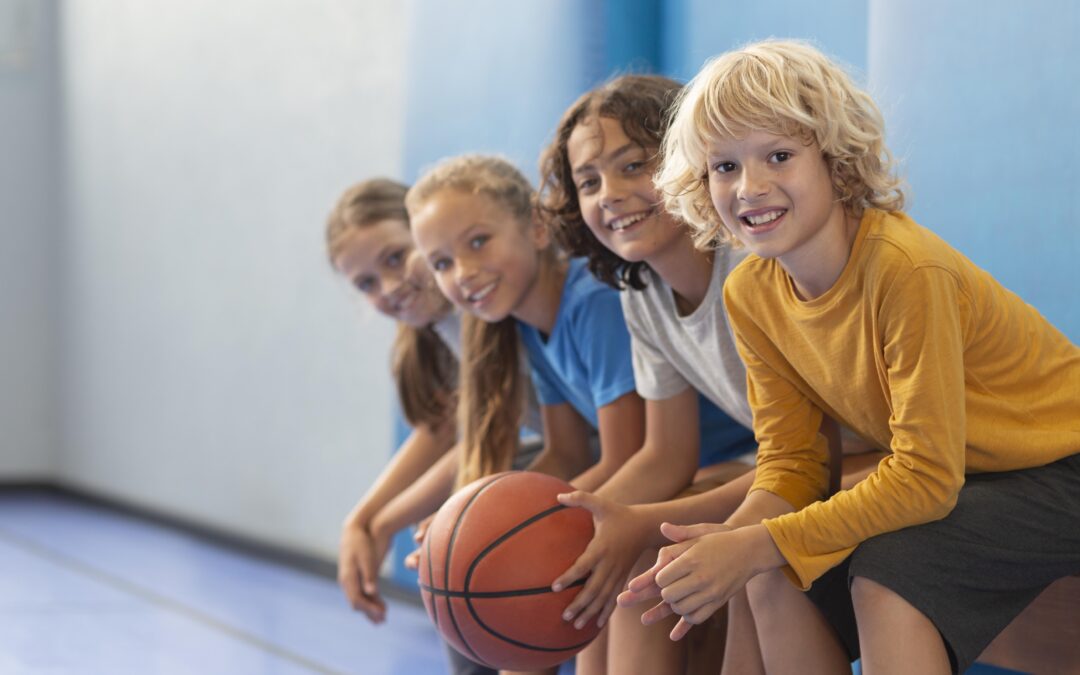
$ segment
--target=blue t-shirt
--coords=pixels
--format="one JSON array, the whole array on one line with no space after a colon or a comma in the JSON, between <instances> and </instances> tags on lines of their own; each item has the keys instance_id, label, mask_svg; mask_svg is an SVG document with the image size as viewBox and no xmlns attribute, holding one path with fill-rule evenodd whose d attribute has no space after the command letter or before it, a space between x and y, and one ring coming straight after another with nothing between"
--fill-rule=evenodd
<instances>
[{"instance_id":1,"label":"blue t-shirt","mask_svg":"<svg viewBox=\"0 0 1080 675\"><path fill-rule=\"evenodd\" d=\"M723 461L728 461L756 451L757 445L753 432L736 421L705 396L698 392L699 410L700 443L699 466L703 467Z\"/></svg>"},{"instance_id":2,"label":"blue t-shirt","mask_svg":"<svg viewBox=\"0 0 1080 675\"><path fill-rule=\"evenodd\" d=\"M598 426L597 409L635 390L629 334L617 291L595 279L588 270L584 259L576 258L570 261L553 330L545 341L537 329L518 321L519 332L528 354L534 386L541 406L568 402L595 430Z\"/></svg>"}]
</instances>

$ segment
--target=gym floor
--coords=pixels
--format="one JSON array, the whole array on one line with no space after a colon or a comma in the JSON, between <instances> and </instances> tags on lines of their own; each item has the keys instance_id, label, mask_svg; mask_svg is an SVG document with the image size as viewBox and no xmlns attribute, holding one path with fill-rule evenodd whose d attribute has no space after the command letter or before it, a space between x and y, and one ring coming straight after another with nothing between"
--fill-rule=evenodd
<instances>
[{"instance_id":1,"label":"gym floor","mask_svg":"<svg viewBox=\"0 0 1080 675\"><path fill-rule=\"evenodd\" d=\"M373 627L347 607L333 579L235 550L189 532L49 490L0 490L0 673L7 675L180 675L311 674L409 675L446 673L443 651L423 609L413 602L390 599L387 624ZM1001 674L1014 672L977 665L967 675Z\"/></svg>"},{"instance_id":2,"label":"gym floor","mask_svg":"<svg viewBox=\"0 0 1080 675\"><path fill-rule=\"evenodd\" d=\"M204 538L53 492L17 490L0 493L0 673L7 675L40 674L123 675L356 673L366 675L410 675L445 672L444 656L422 606L391 600L387 624L376 628L350 610L333 580L212 544Z\"/></svg>"}]
</instances>

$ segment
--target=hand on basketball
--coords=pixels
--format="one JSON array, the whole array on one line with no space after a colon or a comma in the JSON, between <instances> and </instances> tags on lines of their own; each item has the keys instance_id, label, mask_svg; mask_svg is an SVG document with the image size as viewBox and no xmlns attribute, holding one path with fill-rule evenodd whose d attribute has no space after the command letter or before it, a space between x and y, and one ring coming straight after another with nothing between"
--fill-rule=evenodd
<instances>
[{"instance_id":1,"label":"hand on basketball","mask_svg":"<svg viewBox=\"0 0 1080 675\"><path fill-rule=\"evenodd\" d=\"M366 525L355 523L347 523L343 528L339 549L338 572L338 582L353 608L364 613L371 622L378 624L385 620L386 605L379 592L378 585L378 572L387 551L389 543L388 538L377 538L373 536Z\"/></svg>"},{"instance_id":2,"label":"hand on basketball","mask_svg":"<svg viewBox=\"0 0 1080 675\"><path fill-rule=\"evenodd\" d=\"M674 613L682 617L670 634L671 640L680 640L693 626L703 622L720 608L757 573L750 562L754 558L748 535L752 528L733 530L726 525L708 524L677 526L666 523L661 528L662 533L676 543L661 549L656 566L631 581L629 591L619 598L621 603L632 604L659 594L663 601L642 615L643 624L652 624Z\"/></svg>"},{"instance_id":3,"label":"hand on basketball","mask_svg":"<svg viewBox=\"0 0 1080 675\"><path fill-rule=\"evenodd\" d=\"M431 523L434 518L433 514L418 522L413 535L413 539L417 546L417 548L404 557L403 563L406 568L414 571L418 569L422 545L424 538Z\"/></svg>"},{"instance_id":4,"label":"hand on basketball","mask_svg":"<svg viewBox=\"0 0 1080 675\"><path fill-rule=\"evenodd\" d=\"M645 546L646 533L630 507L622 505L587 492L580 491L558 495L559 502L567 506L585 508L593 514L594 536L587 547L570 568L554 581L552 588L557 591L567 587L579 579L588 577L583 587L563 613L564 620L573 621L576 628L581 628L596 616L598 626L603 627L614 609L616 597Z\"/></svg>"}]
</instances>

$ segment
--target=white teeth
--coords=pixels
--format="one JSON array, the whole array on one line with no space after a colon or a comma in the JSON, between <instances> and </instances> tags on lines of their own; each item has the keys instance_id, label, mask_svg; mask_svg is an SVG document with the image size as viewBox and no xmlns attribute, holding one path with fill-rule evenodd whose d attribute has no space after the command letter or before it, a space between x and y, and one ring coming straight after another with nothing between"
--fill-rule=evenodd
<instances>
[{"instance_id":1,"label":"white teeth","mask_svg":"<svg viewBox=\"0 0 1080 675\"><path fill-rule=\"evenodd\" d=\"M652 211L636 214L622 218L617 219L608 224L608 228L617 232L625 229L639 222L652 215Z\"/></svg>"},{"instance_id":2,"label":"white teeth","mask_svg":"<svg viewBox=\"0 0 1080 675\"><path fill-rule=\"evenodd\" d=\"M759 226L774 221L786 212L783 210L777 210L754 216L747 216L743 219L753 226Z\"/></svg>"},{"instance_id":3,"label":"white teeth","mask_svg":"<svg viewBox=\"0 0 1080 675\"><path fill-rule=\"evenodd\" d=\"M493 282L473 293L468 296L467 300L472 303L480 302L490 294L496 288L496 283Z\"/></svg>"}]
</instances>

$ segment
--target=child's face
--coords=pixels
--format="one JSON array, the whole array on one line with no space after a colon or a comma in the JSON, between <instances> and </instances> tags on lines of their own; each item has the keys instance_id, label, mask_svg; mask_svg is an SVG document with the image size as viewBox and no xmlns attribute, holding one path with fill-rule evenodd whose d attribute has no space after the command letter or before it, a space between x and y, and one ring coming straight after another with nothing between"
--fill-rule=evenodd
<instances>
[{"instance_id":1,"label":"child's face","mask_svg":"<svg viewBox=\"0 0 1080 675\"><path fill-rule=\"evenodd\" d=\"M606 247L623 259L633 262L650 260L685 233L662 207L652 180L654 166L651 160L654 153L646 150L628 137L619 121L609 117L593 117L582 122L572 131L567 144L568 157L583 219L597 239Z\"/></svg>"},{"instance_id":2,"label":"child's face","mask_svg":"<svg viewBox=\"0 0 1080 675\"><path fill-rule=\"evenodd\" d=\"M546 230L532 223L521 223L501 205L483 195L474 195L447 188L433 195L412 217L413 235L418 248L434 275L439 288L455 305L489 322L501 321L521 307L532 288L539 273L539 251L547 245Z\"/></svg>"},{"instance_id":3,"label":"child's face","mask_svg":"<svg viewBox=\"0 0 1080 675\"><path fill-rule=\"evenodd\" d=\"M812 261L823 243L844 232L845 216L842 204L836 200L827 164L817 144L806 144L802 139L753 130L740 138L723 138L708 145L708 182L712 202L725 227L751 251L764 258L777 258L781 261Z\"/></svg>"},{"instance_id":4,"label":"child's face","mask_svg":"<svg viewBox=\"0 0 1080 675\"><path fill-rule=\"evenodd\" d=\"M416 253L407 225L402 220L389 219L351 230L333 261L334 267L353 284L380 313L414 327L427 326L442 317L448 309L446 301L436 287L430 272Z\"/></svg>"}]
</instances>

